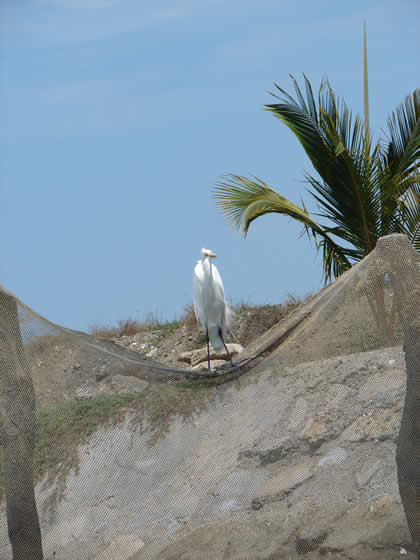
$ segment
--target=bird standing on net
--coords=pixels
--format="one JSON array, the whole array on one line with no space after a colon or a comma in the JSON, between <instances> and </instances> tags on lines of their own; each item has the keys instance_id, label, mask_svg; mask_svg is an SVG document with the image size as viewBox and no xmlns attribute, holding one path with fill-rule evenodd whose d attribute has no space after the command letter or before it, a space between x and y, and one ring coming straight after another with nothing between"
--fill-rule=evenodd
<instances>
[{"instance_id":1,"label":"bird standing on net","mask_svg":"<svg viewBox=\"0 0 420 560\"><path fill-rule=\"evenodd\" d=\"M209 340L217 353L224 347L229 358L231 366L233 365L231 356L224 341L224 337L231 324L232 312L225 300L223 284L219 273L212 261L217 255L210 250L202 248L202 260L198 261L194 269L194 311L197 320L201 325L206 334L207 353L208 363L208 370L211 371L210 364Z\"/></svg>"}]
</instances>

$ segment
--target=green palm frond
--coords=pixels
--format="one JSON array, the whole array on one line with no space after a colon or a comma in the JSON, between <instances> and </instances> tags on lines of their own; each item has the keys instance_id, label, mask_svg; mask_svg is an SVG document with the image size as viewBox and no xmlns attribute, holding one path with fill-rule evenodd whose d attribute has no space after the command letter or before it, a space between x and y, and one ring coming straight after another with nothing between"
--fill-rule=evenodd
<instances>
[{"instance_id":1,"label":"green palm frond","mask_svg":"<svg viewBox=\"0 0 420 560\"><path fill-rule=\"evenodd\" d=\"M348 269L351 265L349 257L356 258L354 250L344 248L335 243L329 234L329 230L313 220L305 207L301 208L257 178L253 180L237 175L229 175L225 181L218 182L214 193L217 200L217 205L231 223L246 236L250 225L256 218L268 213L280 213L291 217L302 223L307 233L314 239L318 249L322 249L324 265L324 276L326 282Z\"/></svg>"},{"instance_id":2,"label":"green palm frond","mask_svg":"<svg viewBox=\"0 0 420 560\"><path fill-rule=\"evenodd\" d=\"M358 116L354 118L344 101L340 101L335 95L327 79L323 79L319 92L319 100L317 105L309 82L305 75L307 101L293 76L292 78L298 101L292 100L291 96L276 84L277 89L282 95L272 94L283 103L266 105L266 109L286 124L299 140L322 180L311 183L317 192L316 199L324 211L323 216L337 221L348 230L353 232L353 243L366 254L375 247L378 234L377 210L380 203L373 179L375 170L366 154L371 151L370 140L366 135L362 121ZM331 205L335 207L331 213Z\"/></svg>"},{"instance_id":3,"label":"green palm frond","mask_svg":"<svg viewBox=\"0 0 420 560\"><path fill-rule=\"evenodd\" d=\"M284 90L275 84L276 89L283 95L280 95L270 92L273 96L279 99L282 103L271 104L265 105L265 110L270 112L287 126L296 136L318 172L323 169L330 158L334 156L335 147L332 149L325 134L319 124L319 116L316 108L317 104L315 101L309 82L305 75L305 83L308 84L306 89L308 100L307 104L295 78L291 76L299 102L298 103Z\"/></svg>"},{"instance_id":4,"label":"green palm frond","mask_svg":"<svg viewBox=\"0 0 420 560\"><path fill-rule=\"evenodd\" d=\"M403 177L418 169L420 154L420 89L416 89L413 94L406 97L404 101L400 104L388 119L389 140L383 162L393 173Z\"/></svg>"},{"instance_id":5,"label":"green palm frond","mask_svg":"<svg viewBox=\"0 0 420 560\"><path fill-rule=\"evenodd\" d=\"M415 177L410 183L411 183L405 190L404 194L400 197L395 217L394 230L406 234L417 251L420 251L420 184L419 177Z\"/></svg>"},{"instance_id":6,"label":"green palm frond","mask_svg":"<svg viewBox=\"0 0 420 560\"><path fill-rule=\"evenodd\" d=\"M226 181L217 182L218 187L215 190L215 195L218 200L217 205L220 209L228 218L236 228L241 229L243 234L246 236L250 223L258 217L267 213L277 211L288 215L304 223L310 219L308 213L303 210L263 182L257 178L253 180L237 175L229 175Z\"/></svg>"},{"instance_id":7,"label":"green palm frond","mask_svg":"<svg viewBox=\"0 0 420 560\"><path fill-rule=\"evenodd\" d=\"M229 175L227 181L219 183L215 193L218 207L232 224L246 235L252 220L271 212L288 215L303 224L304 230L314 241L323 254L324 276L326 280L337 276L373 250L379 237L394 232L405 233L416 248L420 251L420 182L420 90L417 90L400 104L388 120L389 140L385 146L381 141L373 144L367 124L358 116L354 116L344 101L336 97L327 79L322 80L317 100L308 78L304 75L304 92L300 88L296 79L291 76L295 94L295 99L277 84L275 93L269 92L279 101L264 107L288 127L299 141L309 158L318 176L307 173L308 191L314 198L319 210L314 216L327 219L332 225L321 225L311 217L304 204L298 206L257 178L251 179L238 175ZM332 239L331 234L350 244L352 248L343 248Z\"/></svg>"},{"instance_id":8,"label":"green palm frond","mask_svg":"<svg viewBox=\"0 0 420 560\"><path fill-rule=\"evenodd\" d=\"M419 209L419 199L418 194L420 187L419 163L420 159L420 90L417 89L412 95L406 97L388 119L389 134L387 143L378 156L379 186L381 200L382 220L381 235L396 232L406 233L413 243L418 237L419 225L418 221ZM404 201L406 193L408 198Z\"/></svg>"}]
</instances>

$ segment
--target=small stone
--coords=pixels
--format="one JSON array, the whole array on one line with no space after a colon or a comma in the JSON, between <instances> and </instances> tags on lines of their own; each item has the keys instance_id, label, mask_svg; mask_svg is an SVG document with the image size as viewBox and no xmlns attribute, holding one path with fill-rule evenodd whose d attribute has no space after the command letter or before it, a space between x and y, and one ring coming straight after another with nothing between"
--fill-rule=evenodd
<instances>
[{"instance_id":1,"label":"small stone","mask_svg":"<svg viewBox=\"0 0 420 560\"><path fill-rule=\"evenodd\" d=\"M331 431L330 422L330 418L325 415L320 415L311 419L304 430L303 434L305 438L309 440L310 443L316 443L324 441L329 437Z\"/></svg>"},{"instance_id":2,"label":"small stone","mask_svg":"<svg viewBox=\"0 0 420 560\"><path fill-rule=\"evenodd\" d=\"M185 351L187 352L182 352L182 353L178 355L177 360L181 362L191 363L191 361L192 351Z\"/></svg>"},{"instance_id":3,"label":"small stone","mask_svg":"<svg viewBox=\"0 0 420 560\"><path fill-rule=\"evenodd\" d=\"M191 368L192 371L200 373L201 372L208 372L208 365L207 361L203 362L200 363ZM226 364L226 360L211 360L210 363L210 367L212 370L222 365Z\"/></svg>"},{"instance_id":4,"label":"small stone","mask_svg":"<svg viewBox=\"0 0 420 560\"><path fill-rule=\"evenodd\" d=\"M263 499L261 498L256 498L252 500L251 507L254 510L258 510L262 508L263 506Z\"/></svg>"},{"instance_id":5,"label":"small stone","mask_svg":"<svg viewBox=\"0 0 420 560\"><path fill-rule=\"evenodd\" d=\"M396 418L387 409L376 409L358 417L355 421L346 428L342 434L343 439L349 441L381 441L392 438L398 430L398 424Z\"/></svg>"},{"instance_id":6,"label":"small stone","mask_svg":"<svg viewBox=\"0 0 420 560\"><path fill-rule=\"evenodd\" d=\"M102 365L101 365L95 375L96 381L102 381L106 376L107 378L108 373L106 370L106 365L104 364Z\"/></svg>"},{"instance_id":7,"label":"small stone","mask_svg":"<svg viewBox=\"0 0 420 560\"><path fill-rule=\"evenodd\" d=\"M202 348L198 349L191 352L191 365L195 366L196 365L202 362L206 362L208 358L207 353L207 347ZM224 348L221 352L217 352L212 348L210 348L210 360L228 360L228 357ZM243 347L239 344L233 343L228 343L226 346L231 356L234 356L238 354L243 351Z\"/></svg>"}]
</instances>

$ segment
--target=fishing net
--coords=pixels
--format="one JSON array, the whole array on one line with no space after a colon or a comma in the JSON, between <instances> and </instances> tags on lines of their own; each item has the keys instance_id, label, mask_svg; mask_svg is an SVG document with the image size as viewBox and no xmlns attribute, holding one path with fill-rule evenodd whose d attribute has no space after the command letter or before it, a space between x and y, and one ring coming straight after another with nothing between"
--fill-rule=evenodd
<instances>
[{"instance_id":1,"label":"fishing net","mask_svg":"<svg viewBox=\"0 0 420 560\"><path fill-rule=\"evenodd\" d=\"M51 324L6 290L0 288L0 556L1 560L177 560L376 559L419 558L419 371L418 314L419 304L419 257L404 235L381 237L374 252L251 343L234 360L234 365L209 373L168 367L118 344Z\"/></svg>"}]
</instances>

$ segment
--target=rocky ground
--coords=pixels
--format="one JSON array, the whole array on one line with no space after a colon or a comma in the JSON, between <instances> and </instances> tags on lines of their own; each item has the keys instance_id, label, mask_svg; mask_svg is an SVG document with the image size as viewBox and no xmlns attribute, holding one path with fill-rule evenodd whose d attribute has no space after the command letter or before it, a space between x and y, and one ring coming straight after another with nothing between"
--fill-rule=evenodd
<instances>
[{"instance_id":1,"label":"rocky ground","mask_svg":"<svg viewBox=\"0 0 420 560\"><path fill-rule=\"evenodd\" d=\"M399 494L396 474L395 451L405 391L404 357L401 346L344 355L288 366L273 358L261 361L255 368L233 382L209 388L178 389L123 374L102 371L103 365L91 348L71 347L71 339L49 344L37 353L37 361L31 365L40 407L63 400L67 403L87 403L82 414L88 414L90 400L102 395L138 394L138 398L120 406L112 422L95 426L83 440L77 441L75 426L84 418L65 416L67 427L62 437L69 437L58 457L60 461L36 486L46 560L359 560L415 560ZM202 362L204 337L188 322L171 331L160 329L114 338L115 348L124 347L172 367L193 368ZM288 314L282 306L240 312L231 343L247 347ZM0 558L11 559L5 522L0 522ZM60 441L50 442L52 448L59 449Z\"/></svg>"},{"instance_id":2,"label":"rocky ground","mask_svg":"<svg viewBox=\"0 0 420 560\"><path fill-rule=\"evenodd\" d=\"M181 322L178 328L172 330L167 328L152 329L131 335L125 335L109 338L114 342L130 349L135 352L139 352L165 365L186 369L207 369L207 355L204 351L206 346L205 335L198 327L191 311L186 320ZM236 307L234 324L226 339L229 351L236 357L248 345L257 339L270 328L278 323L303 302L290 297L286 304L259 306L244 305ZM212 368L222 365L228 359L225 352L217 354L211 348L211 359L216 360L210 364ZM205 362L204 367L200 368L199 364Z\"/></svg>"}]
</instances>

